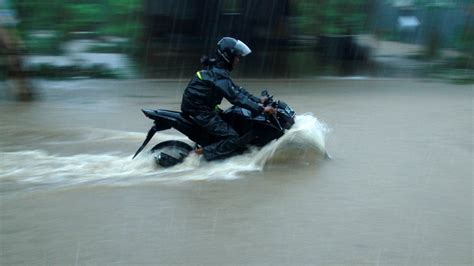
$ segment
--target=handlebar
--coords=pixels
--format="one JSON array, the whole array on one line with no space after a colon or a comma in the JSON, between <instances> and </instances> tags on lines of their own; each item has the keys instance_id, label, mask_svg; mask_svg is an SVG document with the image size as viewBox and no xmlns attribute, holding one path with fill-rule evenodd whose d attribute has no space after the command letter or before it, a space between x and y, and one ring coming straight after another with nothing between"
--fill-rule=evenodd
<instances>
[{"instance_id":1,"label":"handlebar","mask_svg":"<svg viewBox=\"0 0 474 266\"><path fill-rule=\"evenodd\" d=\"M270 95L268 92L268 90L264 90L261 92L261 96L268 98L263 102L263 105L264 107L270 105L268 104L272 104L272 108L273 107L276 107L273 104L274 103L273 100L273 95Z\"/></svg>"},{"instance_id":2,"label":"handlebar","mask_svg":"<svg viewBox=\"0 0 474 266\"><path fill-rule=\"evenodd\" d=\"M266 90L263 90L260 95L267 98L263 104L264 107L269 106L269 105L274 108L277 108L278 104L278 101L274 101L273 98L275 96L268 94L270 93ZM276 114L265 114L268 120L278 128L281 130L283 130L283 129L277 118Z\"/></svg>"}]
</instances>

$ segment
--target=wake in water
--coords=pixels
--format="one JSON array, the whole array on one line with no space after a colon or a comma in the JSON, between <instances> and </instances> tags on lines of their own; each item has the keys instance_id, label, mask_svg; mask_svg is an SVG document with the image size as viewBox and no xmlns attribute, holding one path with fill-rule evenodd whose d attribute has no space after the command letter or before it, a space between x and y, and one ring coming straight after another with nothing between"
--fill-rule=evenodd
<instances>
[{"instance_id":1,"label":"wake in water","mask_svg":"<svg viewBox=\"0 0 474 266\"><path fill-rule=\"evenodd\" d=\"M242 155L233 157L223 161L211 162L206 162L199 156L191 155L181 164L171 168L161 168L155 165L153 157L150 153L145 153L131 161L131 155L111 154L78 154L70 156L65 156L50 154L42 150L7 152L0 152L2 159L0 163L0 181L58 186L65 186L77 184L101 184L126 185L154 181L175 181L200 180L233 179L240 177L239 173L253 171L262 171L267 165L278 164L313 163L326 154L325 143L325 137L328 131L327 127L311 114L304 114L296 117L294 126L280 138L260 149L254 148L250 151ZM129 136L128 141L135 141L141 138L143 134L131 133L120 133ZM165 134L156 135L160 141L178 138ZM72 141L80 145L80 140ZM65 140L61 140L59 144L64 144ZM90 136L83 141L91 140ZM123 137L123 141L127 141L127 137Z\"/></svg>"}]
</instances>

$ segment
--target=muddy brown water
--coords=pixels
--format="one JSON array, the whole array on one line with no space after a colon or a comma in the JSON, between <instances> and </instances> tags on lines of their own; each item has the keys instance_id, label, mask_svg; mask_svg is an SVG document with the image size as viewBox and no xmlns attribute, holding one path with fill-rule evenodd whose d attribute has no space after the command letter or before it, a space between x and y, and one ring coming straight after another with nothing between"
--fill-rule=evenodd
<instances>
[{"instance_id":1,"label":"muddy brown water","mask_svg":"<svg viewBox=\"0 0 474 266\"><path fill-rule=\"evenodd\" d=\"M151 124L140 112L140 108L157 108L178 109L182 90L188 81L163 81L149 80L105 81L95 80L39 82L43 92L40 100L32 103L16 103L3 98L0 104L0 189L1 193L0 236L0 265L179 265L312 265L335 264L392 265L472 265L472 188L473 116L472 87L422 80L386 79L317 79L312 80L243 80L239 82L255 93L264 88L291 105L301 117L301 129L292 138L275 145L273 150L256 151L227 161L208 164L195 157L176 169L166 170L156 168L146 155L135 161L130 160ZM318 155L323 147L334 157L328 162ZM158 136L157 140L181 137L172 131Z\"/></svg>"}]
</instances>

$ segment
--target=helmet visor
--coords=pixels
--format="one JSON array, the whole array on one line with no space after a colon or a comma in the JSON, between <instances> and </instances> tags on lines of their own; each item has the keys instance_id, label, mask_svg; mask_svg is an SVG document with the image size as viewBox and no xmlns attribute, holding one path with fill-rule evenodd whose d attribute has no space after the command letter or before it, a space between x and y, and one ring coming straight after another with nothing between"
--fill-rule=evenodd
<instances>
[{"instance_id":1,"label":"helmet visor","mask_svg":"<svg viewBox=\"0 0 474 266\"><path fill-rule=\"evenodd\" d=\"M238 40L234 47L235 53L240 56L244 57L249 54L251 53L251 49L244 43L242 41Z\"/></svg>"}]
</instances>

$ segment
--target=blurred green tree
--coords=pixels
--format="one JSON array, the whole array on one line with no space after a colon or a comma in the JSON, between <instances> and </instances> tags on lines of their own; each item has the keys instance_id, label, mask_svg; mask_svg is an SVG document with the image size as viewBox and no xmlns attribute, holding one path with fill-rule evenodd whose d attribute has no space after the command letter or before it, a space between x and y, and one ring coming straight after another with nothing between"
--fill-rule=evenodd
<instances>
[{"instance_id":1,"label":"blurred green tree","mask_svg":"<svg viewBox=\"0 0 474 266\"><path fill-rule=\"evenodd\" d=\"M13 5L18 14L20 20L19 29L27 42L31 39L28 35L34 31L53 31L55 36L49 40L42 40L36 39L30 42L32 46L52 46L65 40L72 38L76 32L89 32L91 36L106 36L123 37L129 39L132 43L136 41L141 34L142 24L141 25L142 4L141 0L53 0L44 1L30 0L16 0Z\"/></svg>"},{"instance_id":2,"label":"blurred green tree","mask_svg":"<svg viewBox=\"0 0 474 266\"><path fill-rule=\"evenodd\" d=\"M457 48L463 52L464 52L464 56L460 57L460 64L465 67L470 68L474 68L474 2L467 5L466 13L467 11L467 16L465 24L461 27L459 35L459 39L457 41Z\"/></svg>"},{"instance_id":3,"label":"blurred green tree","mask_svg":"<svg viewBox=\"0 0 474 266\"><path fill-rule=\"evenodd\" d=\"M300 1L295 1L297 15L299 19L298 23L301 30L306 34L314 35L327 34L355 34L363 32L367 29L368 11L373 3L373 1L369 0L304 0Z\"/></svg>"}]
</instances>

